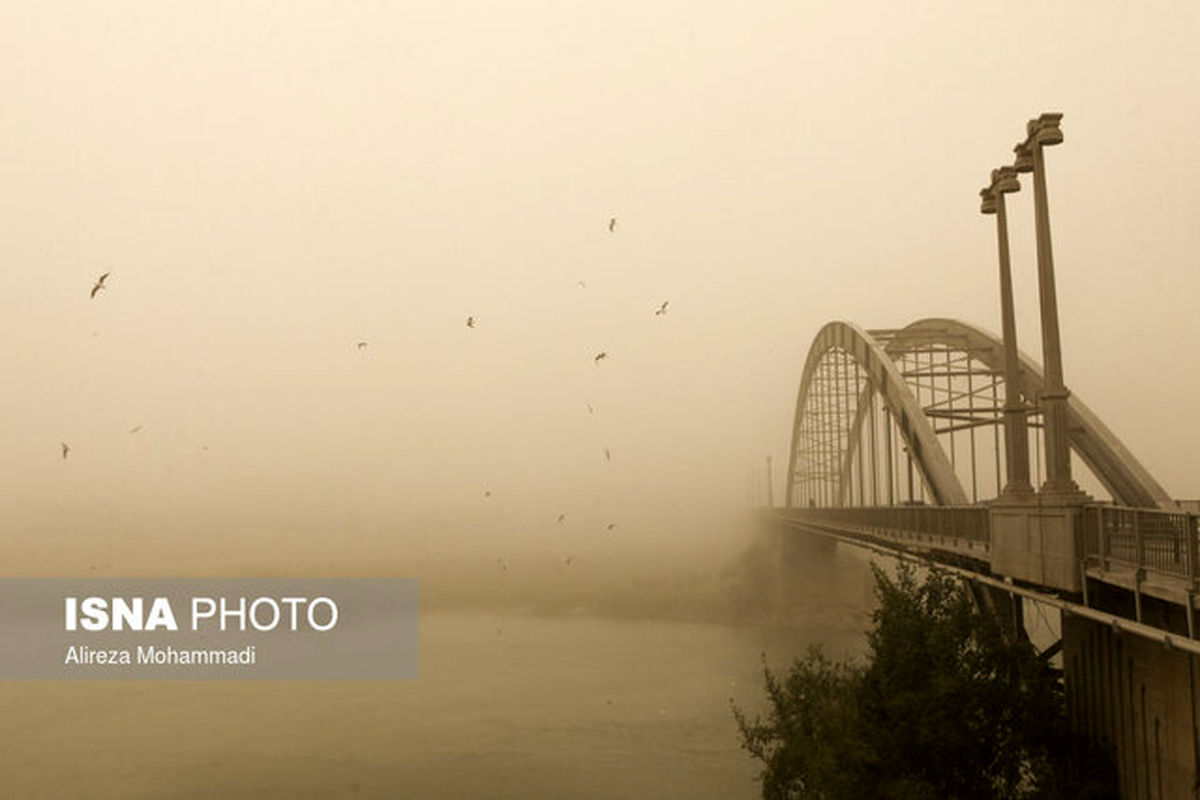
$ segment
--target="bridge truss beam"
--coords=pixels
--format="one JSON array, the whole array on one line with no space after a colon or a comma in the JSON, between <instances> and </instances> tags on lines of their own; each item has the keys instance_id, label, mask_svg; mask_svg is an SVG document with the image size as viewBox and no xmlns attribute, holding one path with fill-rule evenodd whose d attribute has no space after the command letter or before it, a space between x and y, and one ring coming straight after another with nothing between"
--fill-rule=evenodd
<instances>
[{"instance_id":1,"label":"bridge truss beam","mask_svg":"<svg viewBox=\"0 0 1200 800\"><path fill-rule=\"evenodd\" d=\"M847 322L831 322L819 331L808 354L797 400L785 502L790 506L830 507L911 504L959 505L979 502L1000 493L1005 473L1003 438L999 427L1003 424L1004 348L997 336L953 319L925 319L900 329L867 331ZM1070 445L1117 503L1134 508L1173 508L1171 499L1125 447L1074 394L1068 406ZM1022 353L1019 392L1026 410L1036 475L1040 478L1042 422L1038 401L1044 384L1039 366Z\"/></svg>"}]
</instances>

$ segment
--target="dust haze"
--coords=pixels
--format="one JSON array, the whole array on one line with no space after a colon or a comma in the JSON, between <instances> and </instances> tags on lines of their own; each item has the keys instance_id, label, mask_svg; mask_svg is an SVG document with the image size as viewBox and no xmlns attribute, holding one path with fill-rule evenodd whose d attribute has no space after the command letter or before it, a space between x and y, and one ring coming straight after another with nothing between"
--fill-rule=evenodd
<instances>
[{"instance_id":1,"label":"dust haze","mask_svg":"<svg viewBox=\"0 0 1200 800\"><path fill-rule=\"evenodd\" d=\"M1193 349L1200 336L1197 204L1200 10L1194 4L850 2L384 2L373 0L172 3L10 0L0 10L0 368L0 575L82 577L400 576L421 582L421 679L395 682L5 682L0 688L5 789L20 797L752 797L756 767L740 749L728 699L749 710L762 701L760 652L779 663L820 641L835 655L862 647L863 565L840 550L809 573L806 615L779 626L769 601L780 558L747 515L766 496L768 455L775 500L782 498L796 392L811 339L831 319L882 329L940 316L1000 329L994 218L979 214L979 193L1039 112L1061 111L1065 141L1045 154L1066 383L1174 498L1200 498ZM1031 190L1007 200L1020 347L1040 354Z\"/></svg>"},{"instance_id":2,"label":"dust haze","mask_svg":"<svg viewBox=\"0 0 1200 800\"><path fill-rule=\"evenodd\" d=\"M7 101L2 116L0 355L5 375L0 473L3 572L10 575L398 574L420 578L428 602L608 609L642 596L650 614L725 603L754 543L745 510L764 494L764 458L773 456L775 497L781 496L796 385L812 335L830 318L894 327L925 316L954 316L999 329L993 231L975 195L1039 111L1062 110L1066 142L1047 155L1067 384L1102 417L1174 497L1199 497L1200 454L1173 427L1189 417L1200 382L1187 357L1197 337L1196 133L1200 127L1194 9L1182 3L1147 11L1126 3L969 7L760 3L746 9L672 1L645 5L323 2L185 5L22 3L7 5L0 40ZM1039 352L1028 191L1012 200L1013 255L1022 348Z\"/></svg>"}]
</instances>

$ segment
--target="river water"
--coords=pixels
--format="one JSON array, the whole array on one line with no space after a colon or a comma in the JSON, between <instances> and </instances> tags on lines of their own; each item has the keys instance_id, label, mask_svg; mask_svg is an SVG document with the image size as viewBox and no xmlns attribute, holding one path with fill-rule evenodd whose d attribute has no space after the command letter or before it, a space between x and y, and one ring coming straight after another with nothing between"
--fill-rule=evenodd
<instances>
[{"instance_id":1,"label":"river water","mask_svg":"<svg viewBox=\"0 0 1200 800\"><path fill-rule=\"evenodd\" d=\"M393 682L9 682L0 686L0 735L3 741L0 795L25 798L238 798L242 797L453 798L756 798L758 765L740 750L729 699L749 711L763 707L761 653L776 670L817 641L834 657L861 651L863 637L854 615L813 614L811 621L782 626L607 619L588 616L489 615L445 612L421 615L419 679Z\"/></svg>"}]
</instances>

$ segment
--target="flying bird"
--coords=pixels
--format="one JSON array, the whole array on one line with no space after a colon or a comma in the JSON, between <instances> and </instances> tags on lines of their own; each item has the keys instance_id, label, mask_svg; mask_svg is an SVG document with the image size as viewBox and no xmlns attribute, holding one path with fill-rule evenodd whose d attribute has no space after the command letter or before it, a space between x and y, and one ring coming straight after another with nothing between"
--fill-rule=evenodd
<instances>
[{"instance_id":1,"label":"flying bird","mask_svg":"<svg viewBox=\"0 0 1200 800\"><path fill-rule=\"evenodd\" d=\"M135 434L141 431L143 427L141 424L139 424L129 429L129 434Z\"/></svg>"},{"instance_id":2,"label":"flying bird","mask_svg":"<svg viewBox=\"0 0 1200 800\"><path fill-rule=\"evenodd\" d=\"M665 301L654 311L655 315L665 315L667 311L667 308L669 301Z\"/></svg>"},{"instance_id":3,"label":"flying bird","mask_svg":"<svg viewBox=\"0 0 1200 800\"><path fill-rule=\"evenodd\" d=\"M490 498L491 494L490 490L485 490L484 493L484 497L486 498Z\"/></svg>"},{"instance_id":4,"label":"flying bird","mask_svg":"<svg viewBox=\"0 0 1200 800\"><path fill-rule=\"evenodd\" d=\"M587 286L587 285L585 281L581 280L576 284L581 288L586 290Z\"/></svg>"},{"instance_id":5,"label":"flying bird","mask_svg":"<svg viewBox=\"0 0 1200 800\"><path fill-rule=\"evenodd\" d=\"M606 359L608 357L606 352L602 351L597 354L594 358L594 362L598 364L602 360Z\"/></svg>"},{"instance_id":6,"label":"flying bird","mask_svg":"<svg viewBox=\"0 0 1200 800\"><path fill-rule=\"evenodd\" d=\"M587 404L587 409L590 415L595 413L593 406L591 404Z\"/></svg>"},{"instance_id":7,"label":"flying bird","mask_svg":"<svg viewBox=\"0 0 1200 800\"><path fill-rule=\"evenodd\" d=\"M475 318L472 316L468 316L466 323L467 327L473 329L475 326Z\"/></svg>"},{"instance_id":8,"label":"flying bird","mask_svg":"<svg viewBox=\"0 0 1200 800\"><path fill-rule=\"evenodd\" d=\"M574 556L568 556L563 559L563 562L565 566L569 566L572 562L574 558Z\"/></svg>"},{"instance_id":9,"label":"flying bird","mask_svg":"<svg viewBox=\"0 0 1200 800\"><path fill-rule=\"evenodd\" d=\"M368 347L368 342L364 341L358 341L355 347L359 350L362 350Z\"/></svg>"},{"instance_id":10,"label":"flying bird","mask_svg":"<svg viewBox=\"0 0 1200 800\"><path fill-rule=\"evenodd\" d=\"M68 444L64 442L61 442L62 457L65 461L70 450L70 448Z\"/></svg>"},{"instance_id":11,"label":"flying bird","mask_svg":"<svg viewBox=\"0 0 1200 800\"><path fill-rule=\"evenodd\" d=\"M566 516L565 513L560 513L558 516L557 520L559 524L562 524L565 520Z\"/></svg>"},{"instance_id":12,"label":"flying bird","mask_svg":"<svg viewBox=\"0 0 1200 800\"><path fill-rule=\"evenodd\" d=\"M105 288L105 279L109 276L110 272L106 272L99 276L99 277L92 289L90 294L90 298L94 298L95 296L100 290Z\"/></svg>"},{"instance_id":13,"label":"flying bird","mask_svg":"<svg viewBox=\"0 0 1200 800\"><path fill-rule=\"evenodd\" d=\"M611 455L610 451L608 447L604 447L604 453L606 461L611 461Z\"/></svg>"},{"instance_id":14,"label":"flying bird","mask_svg":"<svg viewBox=\"0 0 1200 800\"><path fill-rule=\"evenodd\" d=\"M608 524L606 529L609 531L612 531L616 529L617 525L615 523L612 523Z\"/></svg>"},{"instance_id":15,"label":"flying bird","mask_svg":"<svg viewBox=\"0 0 1200 800\"><path fill-rule=\"evenodd\" d=\"M610 233L614 232L617 223L617 219L615 217L611 217L608 223L608 230Z\"/></svg>"}]
</instances>

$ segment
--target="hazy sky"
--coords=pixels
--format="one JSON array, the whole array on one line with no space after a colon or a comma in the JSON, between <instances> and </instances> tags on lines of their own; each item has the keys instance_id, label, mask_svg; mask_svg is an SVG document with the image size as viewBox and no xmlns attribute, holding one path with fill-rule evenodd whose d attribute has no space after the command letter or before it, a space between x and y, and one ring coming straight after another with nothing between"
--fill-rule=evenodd
<instances>
[{"instance_id":1,"label":"hazy sky","mask_svg":"<svg viewBox=\"0 0 1200 800\"><path fill-rule=\"evenodd\" d=\"M615 521L628 542L682 537L746 500L747 472L773 453L781 484L798 381L812 335L831 318L887 328L928 316L953 316L998 330L994 218L979 214L978 192L1039 111L1061 110L1066 143L1046 153L1067 384L1114 430L1174 497L1200 497L1195 346L1200 340L1200 146L1200 9L1190 3L1061 3L351 2L59 3L9 1L0 12L0 259L5 276L1 307L0 525L9 537L65 521L89 534L64 508L91 509L96 526L192 533L250 519L279 528L316 524L414 536L454 528L514 538L561 535L554 518L563 511L582 538ZM1030 189L1009 200L1021 346L1040 357ZM93 280L107 270L109 288L89 300Z\"/></svg>"}]
</instances>

